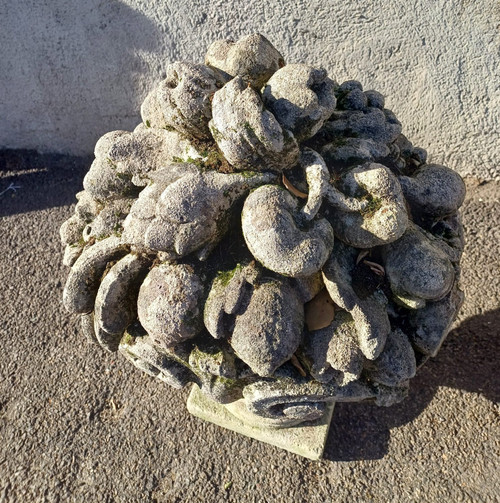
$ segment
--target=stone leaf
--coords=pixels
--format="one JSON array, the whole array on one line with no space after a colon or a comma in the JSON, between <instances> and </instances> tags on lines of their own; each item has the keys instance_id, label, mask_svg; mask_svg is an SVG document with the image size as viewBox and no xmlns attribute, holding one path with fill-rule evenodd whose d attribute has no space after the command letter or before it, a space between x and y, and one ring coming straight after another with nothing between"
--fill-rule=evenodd
<instances>
[{"instance_id":1,"label":"stone leaf","mask_svg":"<svg viewBox=\"0 0 500 503\"><path fill-rule=\"evenodd\" d=\"M103 208L103 204L93 198L87 191L82 191L76 194L77 203L75 209L75 213L78 217L87 222L93 220Z\"/></svg>"},{"instance_id":2,"label":"stone leaf","mask_svg":"<svg viewBox=\"0 0 500 503\"><path fill-rule=\"evenodd\" d=\"M72 267L83 251L84 247L80 245L67 245L64 250L63 261L63 265L68 267Z\"/></svg>"},{"instance_id":3,"label":"stone leaf","mask_svg":"<svg viewBox=\"0 0 500 503\"><path fill-rule=\"evenodd\" d=\"M353 197L358 197L364 204L362 211L346 211L338 208L334 210L332 216L329 220L337 237L341 240L353 247L367 249L392 242L400 238L405 231L408 224L408 216L402 191L397 178L386 166L376 163L367 163L350 170L344 178L342 184L342 191Z\"/></svg>"},{"instance_id":4,"label":"stone leaf","mask_svg":"<svg viewBox=\"0 0 500 503\"><path fill-rule=\"evenodd\" d=\"M245 201L242 213L242 227L245 240L250 251L256 259L269 269L285 276L298 277L309 276L319 271L327 259L333 247L333 234L330 224L324 219L315 219L308 226L306 230L301 230L297 222L300 218L298 200L287 191L274 185L265 185L252 192Z\"/></svg>"},{"instance_id":5,"label":"stone leaf","mask_svg":"<svg viewBox=\"0 0 500 503\"><path fill-rule=\"evenodd\" d=\"M399 179L404 195L412 210L417 215L421 215L435 219L443 218L456 213L462 204L465 198L465 185L459 174L447 167L435 164L427 164L420 167L411 177L401 176Z\"/></svg>"},{"instance_id":6,"label":"stone leaf","mask_svg":"<svg viewBox=\"0 0 500 503\"><path fill-rule=\"evenodd\" d=\"M436 246L440 247L448 256L453 264L459 264L461 256L463 252L465 244L465 239L464 230L460 215L459 213L443 218L433 224L427 236L431 238Z\"/></svg>"},{"instance_id":7,"label":"stone leaf","mask_svg":"<svg viewBox=\"0 0 500 503\"><path fill-rule=\"evenodd\" d=\"M365 357L370 360L377 358L384 346L391 329L387 311L387 299L381 291L377 290L372 294L364 298L360 298L353 289L352 282L352 276L359 251L340 242L337 242L330 257L323 268L323 279L326 287L332 299L336 304L350 313L353 317L358 335L359 346Z\"/></svg>"},{"instance_id":8,"label":"stone leaf","mask_svg":"<svg viewBox=\"0 0 500 503\"><path fill-rule=\"evenodd\" d=\"M137 314L136 300L139 288L151 262L148 258L140 255L128 254L113 265L102 281L96 296L94 314L94 329L97 340L104 348L112 352L117 350L121 338L127 328L134 320Z\"/></svg>"},{"instance_id":9,"label":"stone leaf","mask_svg":"<svg viewBox=\"0 0 500 503\"><path fill-rule=\"evenodd\" d=\"M128 131L120 130L116 130L107 133L100 137L96 144L94 149L94 153L96 158L104 158L108 157L111 150L114 145L122 138L127 138L132 134Z\"/></svg>"},{"instance_id":10,"label":"stone leaf","mask_svg":"<svg viewBox=\"0 0 500 503\"><path fill-rule=\"evenodd\" d=\"M94 220L99 213L103 209L104 205L96 200L86 191L82 191L76 194L77 203L75 209L75 213L60 226L60 234L61 242L66 245L80 245L83 238L83 231L86 225Z\"/></svg>"},{"instance_id":11,"label":"stone leaf","mask_svg":"<svg viewBox=\"0 0 500 503\"><path fill-rule=\"evenodd\" d=\"M334 168L342 168L348 165L355 166L367 162L379 161L387 157L390 152L388 147L382 143L378 143L371 139L367 138L352 138L336 137L321 147L320 152L328 166ZM328 122L322 129L323 132L328 133L330 123Z\"/></svg>"},{"instance_id":12,"label":"stone leaf","mask_svg":"<svg viewBox=\"0 0 500 503\"><path fill-rule=\"evenodd\" d=\"M207 329L214 339L224 339L230 336L234 327L234 318L238 311L243 308L252 292L252 287L260 273L259 267L256 264L252 263L246 266L239 264L232 270L228 271L220 271L213 282L204 309L204 322Z\"/></svg>"},{"instance_id":13,"label":"stone leaf","mask_svg":"<svg viewBox=\"0 0 500 503\"><path fill-rule=\"evenodd\" d=\"M242 393L245 383L243 380L233 379L207 374L200 374L199 379L199 385L203 394L205 395L215 402L223 404L229 404L242 398Z\"/></svg>"},{"instance_id":14,"label":"stone leaf","mask_svg":"<svg viewBox=\"0 0 500 503\"><path fill-rule=\"evenodd\" d=\"M366 362L365 368L368 379L381 384L392 387L397 386L415 376L416 372L416 365L415 354L406 334L401 329L397 329L388 335L386 344L382 352L376 360Z\"/></svg>"},{"instance_id":15,"label":"stone leaf","mask_svg":"<svg viewBox=\"0 0 500 503\"><path fill-rule=\"evenodd\" d=\"M383 407L388 407L401 402L408 396L409 392L409 380L401 383L397 386L387 386L380 384L375 387L375 405Z\"/></svg>"},{"instance_id":16,"label":"stone leaf","mask_svg":"<svg viewBox=\"0 0 500 503\"><path fill-rule=\"evenodd\" d=\"M423 353L432 357L436 356L451 327L454 320L464 300L464 294L459 288L456 282L450 292L442 299L436 302L427 302L426 306L420 309L411 312L409 316L410 324L413 329L409 334L410 339L415 346Z\"/></svg>"},{"instance_id":17,"label":"stone leaf","mask_svg":"<svg viewBox=\"0 0 500 503\"><path fill-rule=\"evenodd\" d=\"M257 374L261 376L271 376L278 367L290 359L300 344L304 322L304 312L302 303L287 280L276 280L266 279L255 286L247 308L243 313L236 316L234 329L231 339L231 345L238 357L242 360Z\"/></svg>"},{"instance_id":18,"label":"stone leaf","mask_svg":"<svg viewBox=\"0 0 500 503\"><path fill-rule=\"evenodd\" d=\"M143 335L135 337L128 332L122 339L119 345L119 350L122 355L139 369L151 376L157 378L175 388L180 389L192 382L198 382L196 376L187 366L183 364L176 358L165 352L160 350L154 343L151 337L147 335Z\"/></svg>"},{"instance_id":19,"label":"stone leaf","mask_svg":"<svg viewBox=\"0 0 500 503\"><path fill-rule=\"evenodd\" d=\"M116 166L117 171L130 177L132 183L139 187L147 186L150 182L152 173L159 171L167 165L174 162L202 158L192 143L177 131L163 129L149 128L143 124L139 124L130 135L120 137L113 145L109 152L108 157Z\"/></svg>"},{"instance_id":20,"label":"stone leaf","mask_svg":"<svg viewBox=\"0 0 500 503\"><path fill-rule=\"evenodd\" d=\"M351 315L344 311L339 311L334 321L326 327L308 332L305 336L301 348L302 352L301 356L304 360L313 378L320 382L326 383L332 381L342 384L346 384L359 378L363 367L364 357L360 349L355 324Z\"/></svg>"},{"instance_id":21,"label":"stone leaf","mask_svg":"<svg viewBox=\"0 0 500 503\"><path fill-rule=\"evenodd\" d=\"M197 373L202 373L222 377L229 379L234 379L238 376L235 364L235 356L230 347L226 345L200 342L194 347L189 356L189 366Z\"/></svg>"},{"instance_id":22,"label":"stone leaf","mask_svg":"<svg viewBox=\"0 0 500 503\"><path fill-rule=\"evenodd\" d=\"M303 341L297 353L299 360L303 365L314 380L323 383L327 383L333 381L337 382L341 380L342 376L341 372L335 370L327 361L328 346L334 334L334 329L330 326L318 330L308 331L304 334Z\"/></svg>"},{"instance_id":23,"label":"stone leaf","mask_svg":"<svg viewBox=\"0 0 500 503\"><path fill-rule=\"evenodd\" d=\"M228 39L224 40L219 40L211 44L205 57L205 63L221 74L225 78L230 79L238 76L255 88L260 89L271 76L280 68L284 66L284 58L264 36L260 34L252 34L242 38L236 42Z\"/></svg>"},{"instance_id":24,"label":"stone leaf","mask_svg":"<svg viewBox=\"0 0 500 503\"><path fill-rule=\"evenodd\" d=\"M332 334L326 355L326 360L334 370L342 372L343 376L341 383L345 384L356 380L360 377L365 359L359 345L356 325L351 315L343 311L339 311L332 325L328 329Z\"/></svg>"},{"instance_id":25,"label":"stone leaf","mask_svg":"<svg viewBox=\"0 0 500 503\"><path fill-rule=\"evenodd\" d=\"M339 311L334 321L326 327L308 332L304 337L301 356L308 367L312 377L322 383L335 382L343 386L356 380L360 377L365 359L360 349L356 327L351 315L344 311Z\"/></svg>"},{"instance_id":26,"label":"stone leaf","mask_svg":"<svg viewBox=\"0 0 500 503\"><path fill-rule=\"evenodd\" d=\"M82 238L82 232L85 227L86 223L78 214L74 214L61 225L60 230L60 235L61 241L63 245L69 245L78 243Z\"/></svg>"},{"instance_id":27,"label":"stone leaf","mask_svg":"<svg viewBox=\"0 0 500 503\"><path fill-rule=\"evenodd\" d=\"M210 124L212 135L228 162L240 170L254 170L258 171L271 170L280 172L284 169L292 167L297 163L299 156L299 150L296 140L290 132L282 128L272 113L265 109L259 93L245 83L240 77L236 77L215 93L212 103L212 110L213 118Z\"/></svg>"},{"instance_id":28,"label":"stone leaf","mask_svg":"<svg viewBox=\"0 0 500 503\"><path fill-rule=\"evenodd\" d=\"M103 240L84 250L72 267L65 285L63 296L63 303L68 312L84 314L93 311L95 298L100 284L101 278L108 263L123 257L129 250L129 246L121 241L118 237L113 236Z\"/></svg>"},{"instance_id":29,"label":"stone leaf","mask_svg":"<svg viewBox=\"0 0 500 503\"><path fill-rule=\"evenodd\" d=\"M122 235L124 240L132 245L136 249L143 251L148 251L145 241L145 237L147 229L156 216L156 205L162 193L168 186L186 175L198 173L198 169L191 164L179 163L173 163L166 166L150 175L151 179L150 184L141 191L138 197L133 203L123 225L124 230Z\"/></svg>"},{"instance_id":30,"label":"stone leaf","mask_svg":"<svg viewBox=\"0 0 500 503\"><path fill-rule=\"evenodd\" d=\"M337 100L337 108L344 110L367 110L368 106L368 96L363 91L362 84L359 82L352 79L341 84L336 91Z\"/></svg>"},{"instance_id":31,"label":"stone leaf","mask_svg":"<svg viewBox=\"0 0 500 503\"><path fill-rule=\"evenodd\" d=\"M99 240L114 235L118 236L122 234L124 221L129 212L134 200L129 198L123 199L116 199L108 202L97 215L92 222L86 225L82 232L83 240L87 242L92 238Z\"/></svg>"},{"instance_id":32,"label":"stone leaf","mask_svg":"<svg viewBox=\"0 0 500 503\"><path fill-rule=\"evenodd\" d=\"M104 201L126 197L132 197L136 195L138 191L136 186L132 182L132 178L127 172L117 169L117 165L109 158L96 158L84 178L83 183L84 189L95 199L99 201Z\"/></svg>"},{"instance_id":33,"label":"stone leaf","mask_svg":"<svg viewBox=\"0 0 500 503\"><path fill-rule=\"evenodd\" d=\"M293 278L292 282L294 286L294 288L300 296L302 301L306 303L310 301L320 293L324 286L322 275L320 271L312 275L298 278Z\"/></svg>"},{"instance_id":34,"label":"stone leaf","mask_svg":"<svg viewBox=\"0 0 500 503\"><path fill-rule=\"evenodd\" d=\"M204 65L185 62L176 62L168 65L166 72L166 79L159 84L147 97L141 107L141 114L144 124L149 127L160 128L173 128L184 135L201 139L210 138L210 132L208 128L208 123L211 118L211 99L213 95L219 88L220 84L212 69Z\"/></svg>"},{"instance_id":35,"label":"stone leaf","mask_svg":"<svg viewBox=\"0 0 500 503\"><path fill-rule=\"evenodd\" d=\"M224 174L211 171L189 174L169 185L162 193L156 205L155 212L156 216L148 226L145 236L146 247L156 250L167 252L174 258L179 258L199 250L199 258L204 259L220 240L227 230L227 223L230 216L229 210L237 200L244 196L254 187L270 181L275 177L271 174L264 174L256 173L251 176L239 174Z\"/></svg>"},{"instance_id":36,"label":"stone leaf","mask_svg":"<svg viewBox=\"0 0 500 503\"><path fill-rule=\"evenodd\" d=\"M205 299L205 290L203 282L190 266L182 264L175 264L163 263L151 270L142 284L139 291L137 303L139 320L154 342L159 347L168 349L185 340L193 338L203 329L202 313L201 308Z\"/></svg>"},{"instance_id":37,"label":"stone leaf","mask_svg":"<svg viewBox=\"0 0 500 503\"><path fill-rule=\"evenodd\" d=\"M307 147L301 150L300 165L304 172L308 187L307 202L301 211L307 221L312 220L317 214L323 202L323 198L328 190L330 185L329 184L330 174L326 165L322 157L315 151Z\"/></svg>"},{"instance_id":38,"label":"stone leaf","mask_svg":"<svg viewBox=\"0 0 500 503\"><path fill-rule=\"evenodd\" d=\"M437 300L445 296L451 289L455 276L454 268L445 252L435 245L418 226L411 223L401 238L383 248L383 253L385 257L385 271L395 297L399 302L412 307L412 301L416 302L416 307L422 307L425 300Z\"/></svg>"},{"instance_id":39,"label":"stone leaf","mask_svg":"<svg viewBox=\"0 0 500 503\"><path fill-rule=\"evenodd\" d=\"M379 143L388 145L396 140L402 129L401 124L389 110L384 110L374 107L369 107L364 110L337 110L332 113L329 119L329 131L338 135L336 136L350 136L360 138L367 138Z\"/></svg>"},{"instance_id":40,"label":"stone leaf","mask_svg":"<svg viewBox=\"0 0 500 503\"><path fill-rule=\"evenodd\" d=\"M303 64L290 64L277 71L269 80L263 91L263 99L266 106L274 115L283 128L292 132L298 141L303 141L315 135L335 109L336 101L334 92L335 86L334 81L328 78L326 70Z\"/></svg>"}]
</instances>

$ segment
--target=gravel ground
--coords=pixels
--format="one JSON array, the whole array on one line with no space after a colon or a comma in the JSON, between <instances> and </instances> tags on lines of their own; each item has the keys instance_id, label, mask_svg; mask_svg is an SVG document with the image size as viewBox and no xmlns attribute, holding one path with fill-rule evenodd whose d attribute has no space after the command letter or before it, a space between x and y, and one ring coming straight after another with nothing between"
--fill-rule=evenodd
<instances>
[{"instance_id":1,"label":"gravel ground","mask_svg":"<svg viewBox=\"0 0 500 503\"><path fill-rule=\"evenodd\" d=\"M437 357L426 364L412 382L410 396L404 403L385 409L365 404L340 404L336 407L324 459L316 463L225 430L190 416L185 407L188 389L177 391L143 374L121 358L86 343L75 320L65 312L60 301L67 270L62 264L58 228L73 213L74 195L80 188L88 161L57 156L37 156L30 152L4 152L0 157L0 193L13 183L14 187L0 194L1 234L0 259L0 502L303 502L496 501L500 498L499 451L499 379L500 281L498 253L500 246L500 183L467 179L468 195L462 211L468 240L463 260L463 282L468 297L455 327Z\"/></svg>"}]
</instances>

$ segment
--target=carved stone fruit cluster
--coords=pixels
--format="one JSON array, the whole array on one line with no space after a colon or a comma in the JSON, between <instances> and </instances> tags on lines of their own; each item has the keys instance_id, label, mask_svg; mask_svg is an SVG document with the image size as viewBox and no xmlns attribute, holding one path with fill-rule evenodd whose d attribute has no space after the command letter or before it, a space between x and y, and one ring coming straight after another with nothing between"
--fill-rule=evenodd
<instances>
[{"instance_id":1,"label":"carved stone fruit cluster","mask_svg":"<svg viewBox=\"0 0 500 503\"><path fill-rule=\"evenodd\" d=\"M177 62L169 65L166 78L147 96L141 108L142 122L133 132L115 131L104 135L95 146L95 159L84 180L74 215L61 226L61 239L66 246L64 263L71 268L64 292L64 307L81 317L83 333L110 351L119 351L137 367L177 388L194 381L211 399L227 404L243 398L248 409L278 428L320 418L328 401L371 400L386 406L403 399L418 367L437 353L464 298L459 286L459 262L463 247L463 232L457 212L466 195L461 177L447 167L427 163L425 150L414 147L401 133L401 125L377 91L364 91L359 81L337 83L323 70L304 64L286 64L282 55L261 35L255 34L236 41L216 41L208 50L204 64Z\"/></svg>"}]
</instances>

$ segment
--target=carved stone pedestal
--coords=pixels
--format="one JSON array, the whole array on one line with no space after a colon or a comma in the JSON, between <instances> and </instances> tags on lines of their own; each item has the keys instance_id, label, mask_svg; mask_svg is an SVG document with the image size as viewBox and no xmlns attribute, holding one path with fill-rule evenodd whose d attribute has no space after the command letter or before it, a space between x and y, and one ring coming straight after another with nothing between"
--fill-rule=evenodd
<instances>
[{"instance_id":1,"label":"carved stone pedestal","mask_svg":"<svg viewBox=\"0 0 500 503\"><path fill-rule=\"evenodd\" d=\"M244 405L244 400L239 400L228 405L222 405L210 399L201 392L198 387L194 384L187 402L187 407L190 413L197 417L249 437L278 447L307 458L314 460L320 460L324 450L333 413L334 403L329 403L324 415L321 419L298 426L289 428L277 428L266 425L265 420L249 412Z\"/></svg>"}]
</instances>

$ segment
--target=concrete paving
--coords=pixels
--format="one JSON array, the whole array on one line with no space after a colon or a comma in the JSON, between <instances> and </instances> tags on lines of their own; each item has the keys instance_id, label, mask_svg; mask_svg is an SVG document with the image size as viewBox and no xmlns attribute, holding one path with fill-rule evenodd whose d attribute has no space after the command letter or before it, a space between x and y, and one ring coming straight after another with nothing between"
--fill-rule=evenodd
<instances>
[{"instance_id":1,"label":"concrete paving","mask_svg":"<svg viewBox=\"0 0 500 503\"><path fill-rule=\"evenodd\" d=\"M412 382L410 397L401 404L386 409L366 404L337 404L323 461L312 461L215 426L190 415L184 406L190 389L178 391L141 373L118 355L108 353L84 341L75 318L63 311L61 296L66 275L58 233L59 225L73 213L74 195L80 189L86 162L69 158L38 157L25 152L0 156L0 403L0 502L319 502L497 501L500 496L499 386L500 276L500 183L467 179L468 195L462 211L468 241L463 260L463 283L468 297L455 327L437 357L426 364Z\"/></svg>"}]
</instances>

